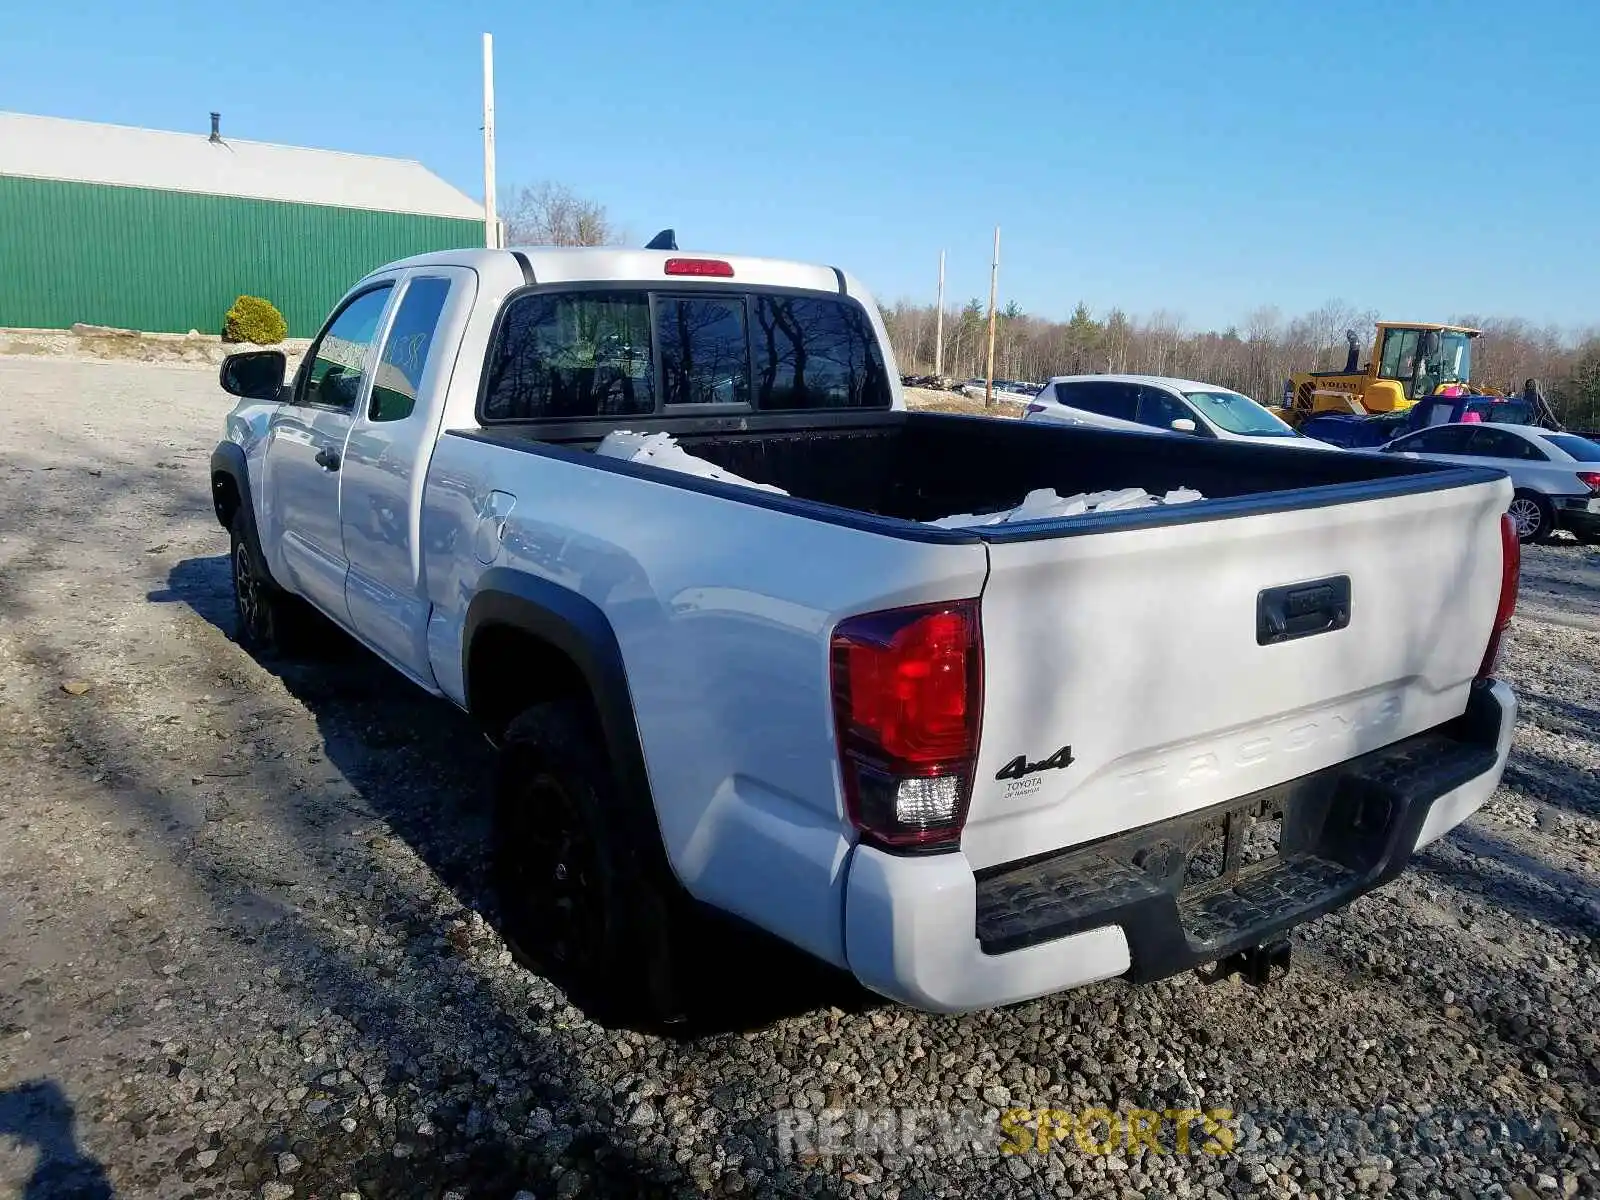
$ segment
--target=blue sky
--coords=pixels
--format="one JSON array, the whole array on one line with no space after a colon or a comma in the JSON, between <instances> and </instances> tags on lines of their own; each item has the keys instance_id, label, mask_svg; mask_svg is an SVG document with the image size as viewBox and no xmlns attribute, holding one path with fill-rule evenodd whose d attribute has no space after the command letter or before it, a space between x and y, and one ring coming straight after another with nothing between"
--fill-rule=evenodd
<instances>
[{"instance_id":1,"label":"blue sky","mask_svg":"<svg viewBox=\"0 0 1600 1200\"><path fill-rule=\"evenodd\" d=\"M1001 299L1058 318L1082 298L1096 311L1174 312L1190 327L1225 327L1263 303L1297 314L1335 297L1399 320L1509 314L1569 328L1600 324L1600 5L1577 0L1295 3L1263 0L1130 0L989 5L949 0L504 3L471 0L241 4L60 0L12 7L0 39L0 109L203 132L214 108L231 136L417 158L470 194L482 195L480 33L494 33L501 184L552 178L602 201L639 243L669 224L685 246L825 261L850 268L882 299L932 300L939 250L948 251L948 299L986 295L992 228L1002 226Z\"/></svg>"}]
</instances>

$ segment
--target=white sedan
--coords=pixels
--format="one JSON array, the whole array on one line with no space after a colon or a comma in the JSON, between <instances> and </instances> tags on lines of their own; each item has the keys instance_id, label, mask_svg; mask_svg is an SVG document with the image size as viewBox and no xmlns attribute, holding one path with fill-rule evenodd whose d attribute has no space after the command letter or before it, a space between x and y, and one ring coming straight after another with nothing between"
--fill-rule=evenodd
<instances>
[{"instance_id":1,"label":"white sedan","mask_svg":"<svg viewBox=\"0 0 1600 1200\"><path fill-rule=\"evenodd\" d=\"M1451 423L1432 426L1389 442L1381 450L1414 458L1480 465L1506 471L1516 490L1508 511L1515 522L1521 542L1545 541L1556 529L1565 528L1587 545L1600 544L1600 443L1573 434L1553 432L1534 426L1493 423Z\"/></svg>"},{"instance_id":2,"label":"white sedan","mask_svg":"<svg viewBox=\"0 0 1600 1200\"><path fill-rule=\"evenodd\" d=\"M1191 380L1141 375L1084 375L1051 378L1028 406L1023 420L1036 419L1148 432L1153 430L1230 441L1282 444L1307 449L1336 450L1340 448L1301 434L1249 397L1219 386Z\"/></svg>"}]
</instances>

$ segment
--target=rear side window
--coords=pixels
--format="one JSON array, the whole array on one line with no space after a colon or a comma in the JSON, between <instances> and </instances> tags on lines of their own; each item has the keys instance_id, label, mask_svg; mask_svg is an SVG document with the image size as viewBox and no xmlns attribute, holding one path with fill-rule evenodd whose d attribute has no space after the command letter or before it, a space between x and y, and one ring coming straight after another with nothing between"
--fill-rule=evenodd
<instances>
[{"instance_id":1,"label":"rear side window","mask_svg":"<svg viewBox=\"0 0 1600 1200\"><path fill-rule=\"evenodd\" d=\"M487 364L483 416L489 420L579 419L650 414L656 409L648 294L640 291L588 291L568 293L536 293L514 298L508 306Z\"/></svg>"},{"instance_id":2,"label":"rear side window","mask_svg":"<svg viewBox=\"0 0 1600 1200\"><path fill-rule=\"evenodd\" d=\"M852 408L889 408L892 401L887 374L869 321L859 306L828 298L792 296L759 295L752 297L756 406L765 410Z\"/></svg>"},{"instance_id":3,"label":"rear side window","mask_svg":"<svg viewBox=\"0 0 1600 1200\"><path fill-rule=\"evenodd\" d=\"M1130 421L1137 419L1137 390L1131 386L1110 382L1086 382L1056 385L1057 398L1060 403L1104 416Z\"/></svg>"},{"instance_id":4,"label":"rear side window","mask_svg":"<svg viewBox=\"0 0 1600 1200\"><path fill-rule=\"evenodd\" d=\"M376 422L403 420L413 412L437 328L451 285L445 278L414 278L407 287L386 339L375 376L369 404L369 420Z\"/></svg>"},{"instance_id":5,"label":"rear side window","mask_svg":"<svg viewBox=\"0 0 1600 1200\"><path fill-rule=\"evenodd\" d=\"M1577 435L1547 433L1543 435L1546 440L1578 461L1584 463L1600 463L1600 443Z\"/></svg>"}]
</instances>

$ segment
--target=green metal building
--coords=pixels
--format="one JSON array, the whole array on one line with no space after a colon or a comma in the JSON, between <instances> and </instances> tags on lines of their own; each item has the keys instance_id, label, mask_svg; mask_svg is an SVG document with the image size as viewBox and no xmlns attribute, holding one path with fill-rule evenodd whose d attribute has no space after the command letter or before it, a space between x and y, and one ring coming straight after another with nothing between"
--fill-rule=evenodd
<instances>
[{"instance_id":1,"label":"green metal building","mask_svg":"<svg viewBox=\"0 0 1600 1200\"><path fill-rule=\"evenodd\" d=\"M219 332L225 312L239 294L261 295L279 306L293 336L312 336L342 292L367 270L414 253L486 244L483 206L413 161L252 142L223 137L214 114L210 137L0 112L0 327L65 328L77 322L157 332Z\"/></svg>"}]
</instances>

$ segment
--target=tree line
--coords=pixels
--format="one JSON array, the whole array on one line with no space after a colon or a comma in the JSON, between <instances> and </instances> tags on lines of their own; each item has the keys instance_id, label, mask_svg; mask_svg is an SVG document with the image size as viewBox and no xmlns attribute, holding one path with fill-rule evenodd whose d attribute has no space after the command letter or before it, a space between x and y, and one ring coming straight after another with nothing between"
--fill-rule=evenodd
<instances>
[{"instance_id":1,"label":"tree line","mask_svg":"<svg viewBox=\"0 0 1600 1200\"><path fill-rule=\"evenodd\" d=\"M1276 307L1264 306L1248 314L1242 324L1219 331L1191 331L1170 311L1137 318L1115 308L1098 317L1081 302L1066 322L1027 315L1013 302L996 314L995 378L1039 382L1057 374L1134 373L1192 378L1236 390L1265 403L1280 403L1286 379L1300 370L1343 370L1346 358L1346 330L1356 331L1364 365L1370 356L1378 314L1335 299L1306 314L1288 318ZM1528 378L1537 379L1568 428L1600 429L1600 329L1576 335L1518 319L1465 315L1448 318L1449 323L1481 329L1485 334L1473 343L1472 379L1481 384L1519 391ZM931 374L935 363L936 307L901 301L880 309L902 373ZM944 374L957 379L983 377L987 350L987 312L980 299L946 311L943 329Z\"/></svg>"}]
</instances>

